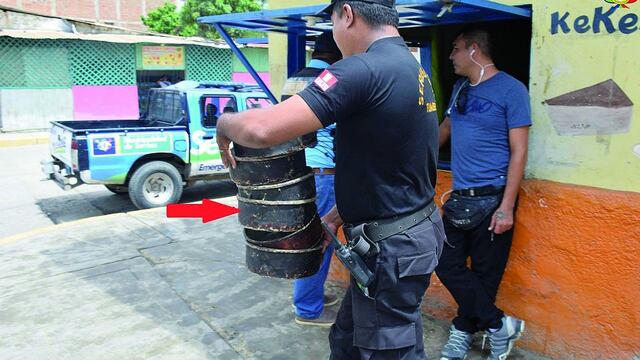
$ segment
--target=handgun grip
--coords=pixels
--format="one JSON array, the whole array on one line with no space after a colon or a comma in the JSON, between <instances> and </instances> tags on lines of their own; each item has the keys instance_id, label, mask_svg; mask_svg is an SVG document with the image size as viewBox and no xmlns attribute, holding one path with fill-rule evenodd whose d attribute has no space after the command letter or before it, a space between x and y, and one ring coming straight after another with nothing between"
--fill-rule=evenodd
<instances>
[{"instance_id":1,"label":"handgun grip","mask_svg":"<svg viewBox=\"0 0 640 360\"><path fill-rule=\"evenodd\" d=\"M321 222L321 224L327 234L329 234L332 239L332 243L333 242L335 246L342 246L343 244L339 241L337 237L328 227L325 222Z\"/></svg>"},{"instance_id":2,"label":"handgun grip","mask_svg":"<svg viewBox=\"0 0 640 360\"><path fill-rule=\"evenodd\" d=\"M344 257L340 254L342 250L351 253L350 249L347 251L344 245L340 242L336 236L323 221L322 225L326 232L331 236L336 248L336 255L354 278L361 286L368 287L373 282L374 276L372 272L368 268L365 262L361 259L359 255L355 253Z\"/></svg>"},{"instance_id":3,"label":"handgun grip","mask_svg":"<svg viewBox=\"0 0 640 360\"><path fill-rule=\"evenodd\" d=\"M368 287L372 283L374 279L374 275L369 269L362 259L356 254L355 260L357 264L354 268L352 274L358 283L359 283L365 287Z\"/></svg>"}]
</instances>

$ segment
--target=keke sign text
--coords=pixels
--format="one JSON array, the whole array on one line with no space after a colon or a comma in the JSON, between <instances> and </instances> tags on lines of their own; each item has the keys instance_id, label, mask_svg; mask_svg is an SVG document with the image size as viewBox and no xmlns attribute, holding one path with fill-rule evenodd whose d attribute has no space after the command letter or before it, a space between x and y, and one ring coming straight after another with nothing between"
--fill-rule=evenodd
<instances>
[{"instance_id":1,"label":"keke sign text","mask_svg":"<svg viewBox=\"0 0 640 360\"><path fill-rule=\"evenodd\" d=\"M628 10L619 10L620 9L626 9L617 5L612 7L599 7L594 10L593 18L587 15L581 15L574 18L570 12L559 13L561 12L555 12L551 14L551 34L555 35L559 33L567 34L573 32L580 34L591 32L596 34L603 33L613 34L619 31L621 34L633 34L639 30L638 22L639 18L637 14ZM613 17L614 13L621 13L624 11L624 15L618 18L617 20ZM619 2L624 0L616 0Z\"/></svg>"}]
</instances>

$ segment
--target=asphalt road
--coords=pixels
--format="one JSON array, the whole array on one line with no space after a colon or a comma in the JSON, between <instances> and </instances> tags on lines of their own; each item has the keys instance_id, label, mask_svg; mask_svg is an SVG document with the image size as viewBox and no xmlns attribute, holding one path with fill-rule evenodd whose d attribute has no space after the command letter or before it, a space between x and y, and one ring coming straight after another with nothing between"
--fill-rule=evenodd
<instances>
[{"instance_id":1,"label":"asphalt road","mask_svg":"<svg viewBox=\"0 0 640 360\"><path fill-rule=\"evenodd\" d=\"M82 185L69 191L62 190L53 181L41 181L40 160L48 157L48 145L30 145L13 147L0 147L0 168L4 171L0 172L0 239L46 226L102 215L127 212L137 210L126 194L116 195L100 185ZM185 190L181 202L192 202L207 198L211 199L232 196L236 193L235 185L230 180L222 181L201 182Z\"/></svg>"}]
</instances>

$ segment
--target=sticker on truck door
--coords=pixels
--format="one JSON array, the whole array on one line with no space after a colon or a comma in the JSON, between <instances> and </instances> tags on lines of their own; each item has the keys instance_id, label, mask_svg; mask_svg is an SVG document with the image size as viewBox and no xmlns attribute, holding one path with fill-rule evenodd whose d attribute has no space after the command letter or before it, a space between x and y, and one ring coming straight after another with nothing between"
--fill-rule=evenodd
<instances>
[{"instance_id":1,"label":"sticker on truck door","mask_svg":"<svg viewBox=\"0 0 640 360\"><path fill-rule=\"evenodd\" d=\"M188 141L186 132L170 132L150 131L135 133L100 133L90 134L87 138L87 149L89 157L89 169L93 180L97 182L105 182L111 184L123 184L133 164L143 156L162 153L168 153L176 155L186 163L189 159L186 150Z\"/></svg>"},{"instance_id":2,"label":"sticker on truck door","mask_svg":"<svg viewBox=\"0 0 640 360\"><path fill-rule=\"evenodd\" d=\"M89 138L91 144L92 156L108 156L127 155L146 154L160 152L173 152L173 146L172 135L168 133L134 134L129 133L127 134L91 135Z\"/></svg>"},{"instance_id":3,"label":"sticker on truck door","mask_svg":"<svg viewBox=\"0 0 640 360\"><path fill-rule=\"evenodd\" d=\"M122 144L121 149L122 154L135 154L161 152L172 152L173 150L172 143L173 145L171 134L163 133L157 133L153 134L129 134L121 137Z\"/></svg>"},{"instance_id":4,"label":"sticker on truck door","mask_svg":"<svg viewBox=\"0 0 640 360\"><path fill-rule=\"evenodd\" d=\"M104 155L116 155L116 137L105 137L103 138L96 138L92 140L93 154L97 156Z\"/></svg>"},{"instance_id":5,"label":"sticker on truck door","mask_svg":"<svg viewBox=\"0 0 640 360\"><path fill-rule=\"evenodd\" d=\"M228 172L222 162L218 146L215 139L215 130L207 132L198 129L191 134L192 145L191 150L191 175L197 175L220 174Z\"/></svg>"}]
</instances>

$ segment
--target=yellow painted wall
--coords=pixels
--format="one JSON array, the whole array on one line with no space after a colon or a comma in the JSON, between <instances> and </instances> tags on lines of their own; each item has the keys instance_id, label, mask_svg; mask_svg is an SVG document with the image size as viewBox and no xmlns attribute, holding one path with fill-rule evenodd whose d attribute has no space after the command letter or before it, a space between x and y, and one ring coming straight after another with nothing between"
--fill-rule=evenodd
<instances>
[{"instance_id":1,"label":"yellow painted wall","mask_svg":"<svg viewBox=\"0 0 640 360\"><path fill-rule=\"evenodd\" d=\"M640 143L640 112L635 109L628 132L614 135L562 136L557 134L542 102L553 97L607 80L612 79L625 91L636 107L640 105L640 73L634 68L640 49L640 31L626 35L617 31L612 34L602 31L598 34L591 32L577 35L572 26L571 33L551 35L551 15L557 11L561 17L568 11L571 25L577 16L586 15L593 21L595 8L611 9L611 5L602 0L588 0L569 2L547 0L534 2L531 80L530 88L533 110L534 125L532 129L529 163L527 173L530 178L544 179L567 183L593 186L611 189L640 192L640 153L634 155L634 147ZM620 8L610 17L617 28L619 19L628 14L640 15L640 3L629 5L630 9Z\"/></svg>"}]
</instances>

